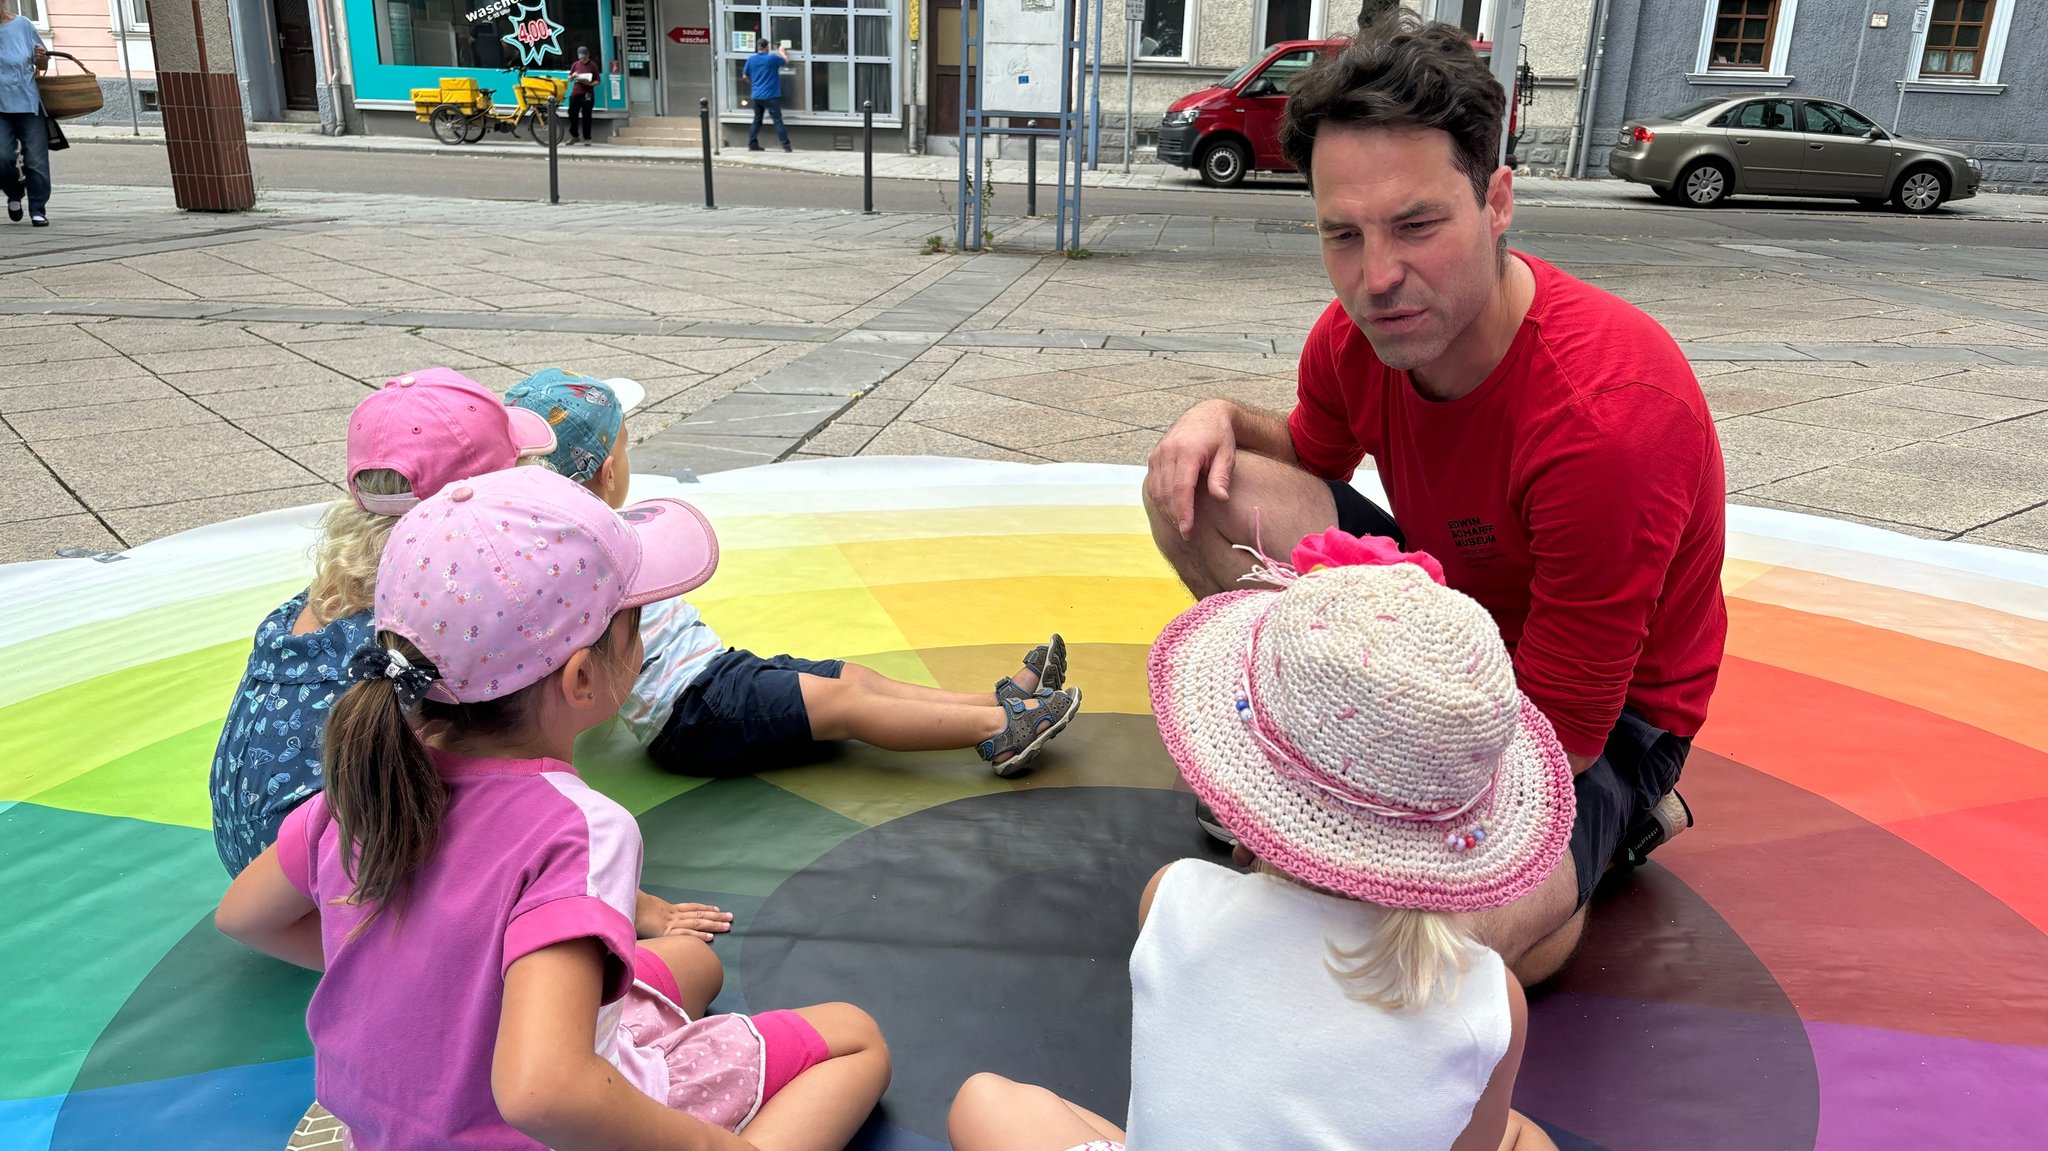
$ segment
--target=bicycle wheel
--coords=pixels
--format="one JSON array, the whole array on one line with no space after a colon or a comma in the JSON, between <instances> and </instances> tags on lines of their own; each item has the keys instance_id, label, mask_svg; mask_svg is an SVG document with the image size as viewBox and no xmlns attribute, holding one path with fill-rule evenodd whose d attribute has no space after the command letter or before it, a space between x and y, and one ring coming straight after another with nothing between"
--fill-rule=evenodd
<instances>
[{"instance_id":1,"label":"bicycle wheel","mask_svg":"<svg viewBox=\"0 0 2048 1151\"><path fill-rule=\"evenodd\" d=\"M457 145L465 142L469 127L466 116L455 105L445 103L434 106L429 116L429 122L434 136L446 145Z\"/></svg>"},{"instance_id":2,"label":"bicycle wheel","mask_svg":"<svg viewBox=\"0 0 2048 1151\"><path fill-rule=\"evenodd\" d=\"M483 139L490 129L491 123L491 118L486 111L480 111L469 116L466 122L467 131L464 138L464 143L475 143Z\"/></svg>"},{"instance_id":3,"label":"bicycle wheel","mask_svg":"<svg viewBox=\"0 0 2048 1151\"><path fill-rule=\"evenodd\" d=\"M551 142L559 143L566 133L565 113L550 117L544 108L531 108L523 125L533 141L544 146Z\"/></svg>"}]
</instances>

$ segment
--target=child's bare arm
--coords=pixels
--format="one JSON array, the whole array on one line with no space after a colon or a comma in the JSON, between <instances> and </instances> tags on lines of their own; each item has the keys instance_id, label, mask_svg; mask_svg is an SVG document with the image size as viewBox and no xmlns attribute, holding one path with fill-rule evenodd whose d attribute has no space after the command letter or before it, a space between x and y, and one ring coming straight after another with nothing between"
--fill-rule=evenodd
<instances>
[{"instance_id":1,"label":"child's bare arm","mask_svg":"<svg viewBox=\"0 0 2048 1151\"><path fill-rule=\"evenodd\" d=\"M747 1151L750 1145L738 1137L666 1106L647 1096L593 1050L592 1037L600 999L604 964L598 941L584 937L541 949L517 959L506 972L503 1003L492 1068L492 1089L502 1117L516 1129L558 1151L576 1151L583 1148L664 1148L673 1151Z\"/></svg>"},{"instance_id":2,"label":"child's bare arm","mask_svg":"<svg viewBox=\"0 0 2048 1151\"><path fill-rule=\"evenodd\" d=\"M1506 976L1511 1017L1511 1034L1508 1046L1494 1069L1482 1096L1475 1106L1471 1122L1453 1145L1452 1151L1506 1151L1517 1146L1516 1140L1527 1121L1511 1110L1510 1103L1527 1033L1527 1009L1525 996L1519 983L1510 971ZM1534 1151L1541 1145L1530 1140L1517 1151ZM1541 1131L1528 1123L1529 1130Z\"/></svg>"},{"instance_id":3,"label":"child's bare arm","mask_svg":"<svg viewBox=\"0 0 2048 1151\"><path fill-rule=\"evenodd\" d=\"M220 932L266 954L318 972L325 969L317 905L288 882L278 862L274 845L258 856L233 882L216 912L215 921Z\"/></svg>"}]
</instances>

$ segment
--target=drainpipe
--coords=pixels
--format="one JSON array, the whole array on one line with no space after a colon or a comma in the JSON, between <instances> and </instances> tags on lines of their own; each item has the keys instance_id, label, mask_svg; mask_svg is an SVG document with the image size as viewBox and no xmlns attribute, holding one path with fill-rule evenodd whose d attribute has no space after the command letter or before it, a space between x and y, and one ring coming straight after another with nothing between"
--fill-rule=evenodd
<instances>
[{"instance_id":1,"label":"drainpipe","mask_svg":"<svg viewBox=\"0 0 2048 1151\"><path fill-rule=\"evenodd\" d=\"M1598 0L1590 46L1590 63L1586 69L1584 83L1584 104L1581 114L1577 145L1578 150L1573 175L1583 179L1590 153L1593 131L1596 127L1597 98L1604 57L1608 23L1612 0Z\"/></svg>"},{"instance_id":2,"label":"drainpipe","mask_svg":"<svg viewBox=\"0 0 2048 1151\"><path fill-rule=\"evenodd\" d=\"M340 11L339 0L311 0L318 11L317 30L322 38L322 57L326 72L325 84L334 113L336 135L361 134L353 101L352 71L346 34L345 14Z\"/></svg>"}]
</instances>

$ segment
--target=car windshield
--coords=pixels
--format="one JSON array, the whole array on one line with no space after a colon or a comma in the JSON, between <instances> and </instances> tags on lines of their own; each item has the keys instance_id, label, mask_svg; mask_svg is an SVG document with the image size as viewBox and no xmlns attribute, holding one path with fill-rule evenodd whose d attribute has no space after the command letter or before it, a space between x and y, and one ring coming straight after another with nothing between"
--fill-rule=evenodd
<instances>
[{"instance_id":1,"label":"car windshield","mask_svg":"<svg viewBox=\"0 0 2048 1151\"><path fill-rule=\"evenodd\" d=\"M1683 121L1726 102L1724 97L1715 97L1694 100L1664 114L1664 118L1676 121Z\"/></svg>"},{"instance_id":2,"label":"car windshield","mask_svg":"<svg viewBox=\"0 0 2048 1151\"><path fill-rule=\"evenodd\" d=\"M1244 80L1262 61L1255 61L1240 67L1215 84L1220 88L1234 88Z\"/></svg>"}]
</instances>

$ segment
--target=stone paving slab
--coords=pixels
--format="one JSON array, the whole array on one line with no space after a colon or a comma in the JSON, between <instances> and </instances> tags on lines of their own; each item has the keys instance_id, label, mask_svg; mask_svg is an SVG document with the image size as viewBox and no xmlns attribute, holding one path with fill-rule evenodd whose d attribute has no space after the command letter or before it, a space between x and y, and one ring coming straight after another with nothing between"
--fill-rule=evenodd
<instances>
[{"instance_id":1,"label":"stone paving slab","mask_svg":"<svg viewBox=\"0 0 2048 1151\"><path fill-rule=\"evenodd\" d=\"M650 401L631 418L636 471L699 473L799 456L936 452L1005 459L1142 462L1162 430L1194 403L1219 395L1277 410L1290 404L1301 337L1330 299L1310 234L1290 222L1105 216L1087 221L1087 261L1051 255L1048 222L1003 223L993 253L923 255L922 238L951 228L946 217L617 205L487 205L501 230L476 234L478 203L280 192L236 229L173 212L160 191L67 188L67 222L82 229L60 244L29 232L0 268L0 517L0 561L50 556L57 547L118 548L221 518L338 496L346 410L385 376L440 361L499 389L549 363L641 379ZM1834 244L1786 238L1737 250L1706 242L1517 233L1515 243L1645 307L1681 339L1719 419L1732 499L1876 523L1913 534L2048 550L2048 328L2027 288L2028 252L1886 243ZM550 281L533 270L574 265L602 271ZM458 225L475 234L452 255L444 240Z\"/></svg>"}]
</instances>

